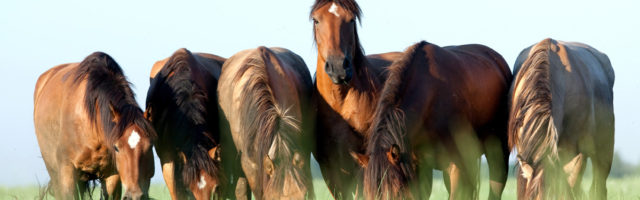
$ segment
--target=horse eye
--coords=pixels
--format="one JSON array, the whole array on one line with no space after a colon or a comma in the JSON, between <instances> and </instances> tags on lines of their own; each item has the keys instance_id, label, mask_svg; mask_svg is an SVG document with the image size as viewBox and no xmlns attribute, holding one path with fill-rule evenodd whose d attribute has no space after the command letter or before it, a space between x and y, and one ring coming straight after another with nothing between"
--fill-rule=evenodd
<instances>
[{"instance_id":1,"label":"horse eye","mask_svg":"<svg viewBox=\"0 0 640 200\"><path fill-rule=\"evenodd\" d=\"M119 148L118 150L117 146L114 145L114 150L117 152L119 152Z\"/></svg>"},{"instance_id":2,"label":"horse eye","mask_svg":"<svg viewBox=\"0 0 640 200\"><path fill-rule=\"evenodd\" d=\"M318 20L314 19L313 20L314 24L318 24L320 22Z\"/></svg>"}]
</instances>

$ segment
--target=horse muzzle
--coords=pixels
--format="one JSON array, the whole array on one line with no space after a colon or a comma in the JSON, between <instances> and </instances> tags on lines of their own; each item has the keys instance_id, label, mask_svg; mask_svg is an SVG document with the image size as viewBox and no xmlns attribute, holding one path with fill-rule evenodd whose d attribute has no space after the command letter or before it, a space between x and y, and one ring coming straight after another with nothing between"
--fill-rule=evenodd
<instances>
[{"instance_id":1,"label":"horse muzzle","mask_svg":"<svg viewBox=\"0 0 640 200\"><path fill-rule=\"evenodd\" d=\"M340 84L345 85L349 84L353 74L353 68L351 60L349 58L342 56L330 56L325 63L325 70L327 74L330 78L334 84Z\"/></svg>"}]
</instances>

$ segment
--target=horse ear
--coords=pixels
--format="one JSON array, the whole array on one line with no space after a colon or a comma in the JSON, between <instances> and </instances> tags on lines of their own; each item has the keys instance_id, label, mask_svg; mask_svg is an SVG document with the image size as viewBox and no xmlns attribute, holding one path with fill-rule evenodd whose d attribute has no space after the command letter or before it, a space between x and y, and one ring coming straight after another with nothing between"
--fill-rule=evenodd
<instances>
[{"instance_id":1,"label":"horse ear","mask_svg":"<svg viewBox=\"0 0 640 200\"><path fill-rule=\"evenodd\" d=\"M216 161L221 161L219 149L218 147L220 146L216 146L212 148L208 151L208 155L210 156L210 158Z\"/></svg>"},{"instance_id":2,"label":"horse ear","mask_svg":"<svg viewBox=\"0 0 640 200\"><path fill-rule=\"evenodd\" d=\"M365 168L368 164L369 160L369 156L367 155L358 153L351 151L350 154L359 165L363 168Z\"/></svg>"},{"instance_id":3,"label":"horse ear","mask_svg":"<svg viewBox=\"0 0 640 200\"><path fill-rule=\"evenodd\" d=\"M272 176L274 172L274 166L273 161L268 157L270 156L266 155L264 157L263 164L263 168L266 174L270 176Z\"/></svg>"},{"instance_id":4,"label":"horse ear","mask_svg":"<svg viewBox=\"0 0 640 200\"><path fill-rule=\"evenodd\" d=\"M297 152L295 152L293 158L293 165L298 168L300 168L300 169L304 167L304 161L301 155Z\"/></svg>"},{"instance_id":5,"label":"horse ear","mask_svg":"<svg viewBox=\"0 0 640 200\"><path fill-rule=\"evenodd\" d=\"M400 156L400 151L398 145L394 144L389 148L389 149L387 153L387 157L390 162L395 165L396 164L399 162Z\"/></svg>"},{"instance_id":6,"label":"horse ear","mask_svg":"<svg viewBox=\"0 0 640 200\"><path fill-rule=\"evenodd\" d=\"M118 123L119 118L120 120L119 114L120 113L116 112L113 106L114 105L109 104L109 107L112 118L111 121L115 123Z\"/></svg>"}]
</instances>

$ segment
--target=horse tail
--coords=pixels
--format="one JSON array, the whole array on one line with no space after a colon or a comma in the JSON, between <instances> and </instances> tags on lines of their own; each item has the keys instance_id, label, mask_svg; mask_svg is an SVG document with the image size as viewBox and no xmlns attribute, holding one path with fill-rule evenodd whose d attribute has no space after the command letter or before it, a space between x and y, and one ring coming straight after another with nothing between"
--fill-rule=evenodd
<instances>
[{"instance_id":1,"label":"horse tail","mask_svg":"<svg viewBox=\"0 0 640 200\"><path fill-rule=\"evenodd\" d=\"M290 108L285 108L277 102L275 91L272 88L268 68L272 68L279 64L275 54L266 47L261 46L256 49L258 55L253 55L245 61L234 78L234 82L238 82L242 79L246 78L247 82L242 89L244 96L239 99L240 103L240 108L239 113L248 138L252 138L255 142L249 142L248 145L257 145L256 152L246 152L252 157L258 158L259 166L264 167L261 162L270 154L284 152L272 152L271 146L290 145L295 141L291 137L298 137L301 128L296 118L290 115ZM258 186L256 188L256 198L261 199L263 193L262 189L266 175L262 168L257 175ZM281 143L274 144L277 135ZM289 148L279 148L284 151Z\"/></svg>"},{"instance_id":2,"label":"horse tail","mask_svg":"<svg viewBox=\"0 0 640 200\"><path fill-rule=\"evenodd\" d=\"M549 39L545 39L531 49L528 59L525 60L519 72L516 76L513 88L512 101L510 110L509 137L509 148L515 147L518 151L520 161L535 166L540 163L542 159L549 155L553 158L557 158L557 150L558 132L552 114L552 99L549 56L551 45L556 42Z\"/></svg>"}]
</instances>

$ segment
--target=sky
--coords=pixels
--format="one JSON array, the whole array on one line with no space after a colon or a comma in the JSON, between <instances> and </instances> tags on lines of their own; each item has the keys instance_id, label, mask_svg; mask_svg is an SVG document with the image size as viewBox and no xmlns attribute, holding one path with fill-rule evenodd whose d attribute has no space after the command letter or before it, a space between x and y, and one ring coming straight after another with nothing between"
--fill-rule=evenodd
<instances>
[{"instance_id":1,"label":"sky","mask_svg":"<svg viewBox=\"0 0 640 200\"><path fill-rule=\"evenodd\" d=\"M33 126L33 90L38 76L55 65L80 61L94 51L102 51L111 55L120 65L134 86L139 104L143 107L149 82L148 75L154 62L169 56L177 49L184 47L194 52L206 52L228 57L241 50L261 46L277 46L287 48L303 57L311 73L315 73L317 48L313 45L312 24L308 17L313 0L241 0L225 1L208 1L106 1L1 1L0 6L0 137L0 185L15 185L44 184L49 179L41 157ZM534 1L492 0L484 1L362 0L358 1L363 11L362 23L358 29L361 42L367 54L400 51L417 42L424 40L441 46L477 43L486 45L496 50L512 65L521 50L548 37L560 40L584 42L609 55L615 72L614 101L616 121L615 151L632 164L640 161L639 134L640 128L638 94L640 88L640 61L638 57L640 42L640 1L573 1L540 0ZM153 181L163 181L158 163Z\"/></svg>"}]
</instances>

